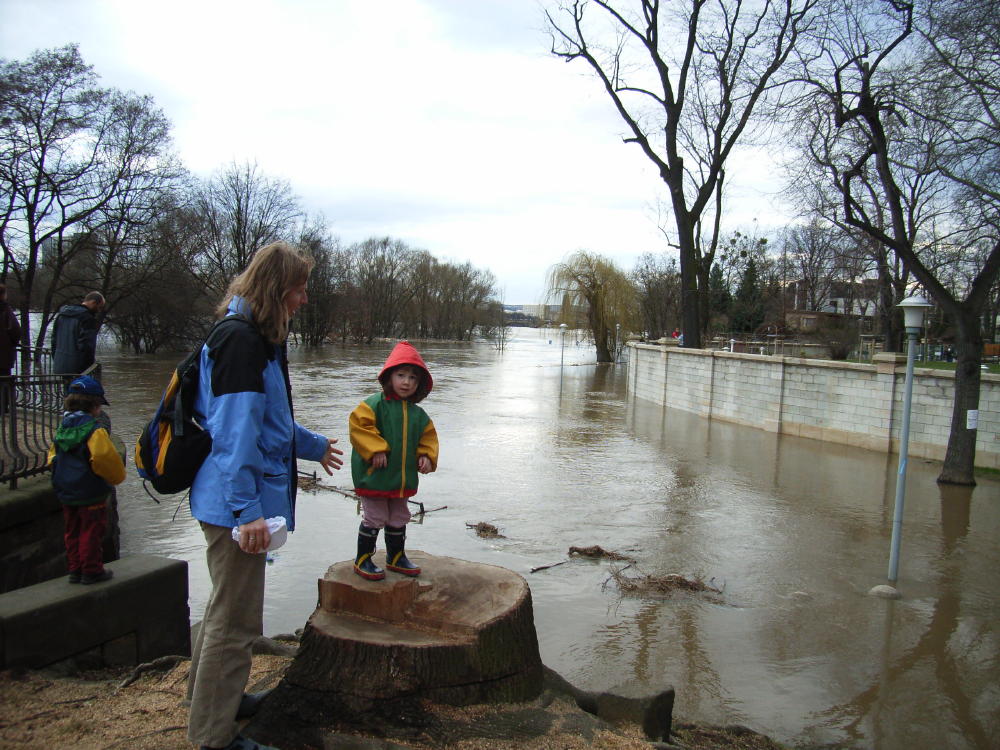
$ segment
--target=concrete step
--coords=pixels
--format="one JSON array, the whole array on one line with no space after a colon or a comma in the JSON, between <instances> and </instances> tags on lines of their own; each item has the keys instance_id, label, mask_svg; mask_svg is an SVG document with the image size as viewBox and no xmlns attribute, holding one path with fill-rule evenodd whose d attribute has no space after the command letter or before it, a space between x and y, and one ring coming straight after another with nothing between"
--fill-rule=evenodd
<instances>
[{"instance_id":1,"label":"concrete step","mask_svg":"<svg viewBox=\"0 0 1000 750\"><path fill-rule=\"evenodd\" d=\"M88 666L114 666L143 663L164 655L190 655L190 627L187 566L185 561L151 555L134 555L105 565L115 573L111 580L91 585L70 584L66 576L0 594L0 669L20 668L40 668L82 655L89 656Z\"/></svg>"}]
</instances>

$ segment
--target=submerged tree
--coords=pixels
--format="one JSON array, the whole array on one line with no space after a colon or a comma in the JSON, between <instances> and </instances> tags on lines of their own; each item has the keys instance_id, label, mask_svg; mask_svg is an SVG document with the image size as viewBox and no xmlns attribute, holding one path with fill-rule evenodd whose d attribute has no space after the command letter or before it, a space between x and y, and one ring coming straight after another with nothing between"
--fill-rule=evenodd
<instances>
[{"instance_id":1,"label":"submerged tree","mask_svg":"<svg viewBox=\"0 0 1000 750\"><path fill-rule=\"evenodd\" d=\"M197 209L203 218L205 233L201 275L216 295L222 296L231 278L242 271L258 249L272 242L295 236L297 224L302 215L298 200L287 182L264 174L255 162L231 162L199 187L196 202Z\"/></svg>"},{"instance_id":2,"label":"submerged tree","mask_svg":"<svg viewBox=\"0 0 1000 750\"><path fill-rule=\"evenodd\" d=\"M562 263L555 265L549 270L547 284L547 296L551 299L559 299L563 304L563 319L572 319L578 311L584 316L595 343L598 362L614 362L617 348L616 334L621 330L635 330L638 317L636 290L629 278L610 261L599 255L579 250Z\"/></svg>"}]
</instances>

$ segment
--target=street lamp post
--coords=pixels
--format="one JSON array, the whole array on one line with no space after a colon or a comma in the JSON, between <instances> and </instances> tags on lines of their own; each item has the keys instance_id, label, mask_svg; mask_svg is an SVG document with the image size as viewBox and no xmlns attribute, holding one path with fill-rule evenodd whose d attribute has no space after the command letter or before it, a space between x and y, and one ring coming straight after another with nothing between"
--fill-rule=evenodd
<instances>
[{"instance_id":1,"label":"street lamp post","mask_svg":"<svg viewBox=\"0 0 1000 750\"><path fill-rule=\"evenodd\" d=\"M564 350L565 344L565 339L567 328L567 323L560 323L560 383L559 390L561 395L563 379Z\"/></svg>"},{"instance_id":2,"label":"street lamp post","mask_svg":"<svg viewBox=\"0 0 1000 750\"><path fill-rule=\"evenodd\" d=\"M899 458L893 518L888 578L891 583L895 583L898 576L898 570L907 463L913 376L916 343L923 325L924 311L932 307L924 297L915 295L901 301L898 305L904 312L904 325L908 340L902 422L900 437Z\"/></svg>"}]
</instances>

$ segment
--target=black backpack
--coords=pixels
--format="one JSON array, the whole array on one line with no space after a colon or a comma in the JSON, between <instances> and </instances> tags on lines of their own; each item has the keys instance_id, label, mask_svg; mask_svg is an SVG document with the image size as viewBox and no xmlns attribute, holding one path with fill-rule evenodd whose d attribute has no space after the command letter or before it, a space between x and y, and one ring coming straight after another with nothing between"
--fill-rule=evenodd
<instances>
[{"instance_id":1,"label":"black backpack","mask_svg":"<svg viewBox=\"0 0 1000 750\"><path fill-rule=\"evenodd\" d=\"M174 370L153 417L142 431L136 442L135 461L140 477L149 482L159 494L174 494L190 488L198 471L210 452L212 443L211 437L194 418L193 411L198 391L200 376L200 355L203 347L221 326L236 321L253 326L252 322L244 315L231 315L215 323L204 341L193 350Z\"/></svg>"}]
</instances>

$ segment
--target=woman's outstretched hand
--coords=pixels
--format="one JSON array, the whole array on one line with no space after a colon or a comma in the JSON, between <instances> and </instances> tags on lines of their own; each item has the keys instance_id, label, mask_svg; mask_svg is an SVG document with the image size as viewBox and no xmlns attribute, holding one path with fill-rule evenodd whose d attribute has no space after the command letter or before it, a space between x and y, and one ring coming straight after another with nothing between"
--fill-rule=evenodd
<instances>
[{"instance_id":1,"label":"woman's outstretched hand","mask_svg":"<svg viewBox=\"0 0 1000 750\"><path fill-rule=\"evenodd\" d=\"M341 458L343 451L335 447L335 443L339 442L335 439L328 439L328 443L326 451L320 462L327 474L332 475L334 469L339 470L343 463Z\"/></svg>"}]
</instances>

